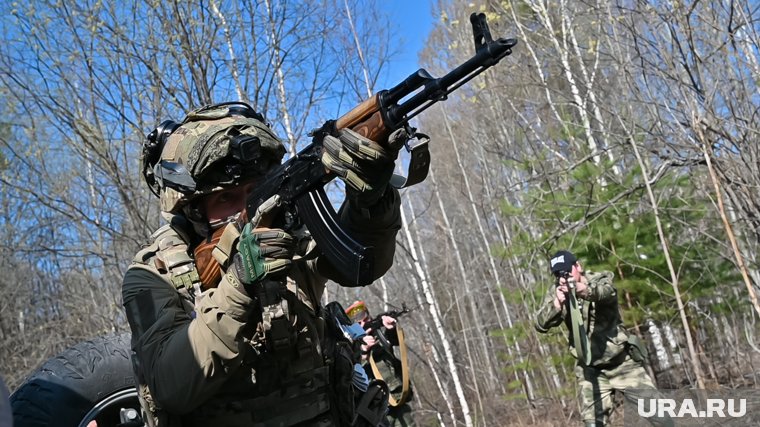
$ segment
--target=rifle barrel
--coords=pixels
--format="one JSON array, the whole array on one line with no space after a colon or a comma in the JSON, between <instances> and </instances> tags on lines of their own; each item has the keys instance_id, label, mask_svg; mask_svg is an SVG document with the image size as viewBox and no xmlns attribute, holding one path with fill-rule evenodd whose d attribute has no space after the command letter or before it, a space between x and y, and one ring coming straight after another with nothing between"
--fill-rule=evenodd
<instances>
[{"instance_id":1,"label":"rifle barrel","mask_svg":"<svg viewBox=\"0 0 760 427\"><path fill-rule=\"evenodd\" d=\"M421 69L411 75L400 84L380 95L381 105L388 105L385 116L385 125L392 129L398 128L426 109L430 105L441 100L445 100L448 94L498 62L504 57L511 53L511 48L517 44L517 39L500 38L489 42L477 51L475 55L441 78L433 78L426 70ZM407 100L399 104L395 103L421 86L424 88Z\"/></svg>"}]
</instances>

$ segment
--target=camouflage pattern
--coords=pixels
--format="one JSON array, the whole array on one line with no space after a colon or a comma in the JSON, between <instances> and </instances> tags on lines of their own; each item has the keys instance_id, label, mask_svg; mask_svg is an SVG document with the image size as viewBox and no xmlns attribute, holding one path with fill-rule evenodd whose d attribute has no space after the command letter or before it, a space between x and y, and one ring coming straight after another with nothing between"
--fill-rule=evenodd
<instances>
[{"instance_id":1,"label":"camouflage pattern","mask_svg":"<svg viewBox=\"0 0 760 427\"><path fill-rule=\"evenodd\" d=\"M588 282L587 296L578 299L579 307L586 325L586 330L590 341L591 361L591 366L604 365L617 358L626 350L628 335L622 323L617 300L617 292L612 283L613 273L609 272L593 273L589 272L585 274ZM570 318L564 305L560 311L554 306L555 288L550 286L543 303L535 315L537 331L544 333L551 328L559 325L564 322L569 324ZM573 340L571 336L569 340L571 354L577 355L572 345Z\"/></svg>"},{"instance_id":2,"label":"camouflage pattern","mask_svg":"<svg viewBox=\"0 0 760 427\"><path fill-rule=\"evenodd\" d=\"M655 386L641 363L634 360L627 354L622 357L622 363L612 365L608 367L601 368L575 366L575 374L580 388L580 411L581 417L585 424L595 423L596 427L600 427L606 424L614 407L613 393L617 390L623 393L624 398L632 402L635 408L637 401L637 397L648 397L652 394L637 396L637 392L643 390L655 390ZM671 425L668 420L652 419L654 425Z\"/></svg>"},{"instance_id":3,"label":"camouflage pattern","mask_svg":"<svg viewBox=\"0 0 760 427\"><path fill-rule=\"evenodd\" d=\"M389 427L412 427L416 425L413 418L412 414L412 410L411 406L407 403L396 407L389 408L389 412L387 418Z\"/></svg>"},{"instance_id":4,"label":"camouflage pattern","mask_svg":"<svg viewBox=\"0 0 760 427\"><path fill-rule=\"evenodd\" d=\"M223 117L227 113L226 107L206 110L199 113L191 112L180 126L168 137L159 160L165 160L183 165L198 184L195 192L191 194L184 194L171 188L163 187L160 192L161 211L176 213L193 198L216 191L236 183L221 173L219 166L221 160L230 158L230 140L237 135L246 135L258 138L262 153L266 154L261 160L250 164L243 165L247 176L264 175L270 168L279 164L285 152L285 148L279 139L267 125L256 119L239 116Z\"/></svg>"},{"instance_id":5,"label":"camouflage pattern","mask_svg":"<svg viewBox=\"0 0 760 427\"><path fill-rule=\"evenodd\" d=\"M132 332L133 359L141 389L143 408L156 416L149 419L151 426L247 426L266 425L335 426L328 409L334 406L333 398L341 399L329 387L334 387L320 349L311 352L311 346L323 346L325 324L320 315L320 301L328 278L340 283L340 274L322 255L305 229L293 232L300 243L287 281L287 293L300 329L294 344L296 348L290 360L273 360L272 353L261 353L252 339L261 316L255 298L249 296L232 274L224 274L218 286L193 297L190 287L174 276L192 271L192 260L187 242L188 231L165 226L154 236L154 240L139 252L125 275L122 290L123 302ZM346 203L339 212L341 226L360 242L375 248L373 277L380 277L392 264L395 247L395 236L400 227L400 199L397 191L392 190L371 210L373 221L367 222L364 212ZM284 368L290 373L287 382L282 382ZM171 221L176 227L181 221Z\"/></svg>"},{"instance_id":6,"label":"camouflage pattern","mask_svg":"<svg viewBox=\"0 0 760 427\"><path fill-rule=\"evenodd\" d=\"M641 361L634 361L630 355L629 336L622 323L617 297L617 292L612 283L613 272L586 272L588 287L585 297L577 299L588 334L592 361L587 367L577 364L575 370L580 389L581 414L585 424L600 426L604 424L613 408L613 394L615 390L622 392L629 399L635 397L626 395L628 389L651 389L655 388ZM564 322L568 327L570 318L565 304L561 309L557 309L553 303L556 293L555 286L551 285L548 290L545 298L535 317L535 327L538 332L545 333L551 328L558 326ZM577 355L573 345L573 336L568 341L571 353L577 360Z\"/></svg>"}]
</instances>

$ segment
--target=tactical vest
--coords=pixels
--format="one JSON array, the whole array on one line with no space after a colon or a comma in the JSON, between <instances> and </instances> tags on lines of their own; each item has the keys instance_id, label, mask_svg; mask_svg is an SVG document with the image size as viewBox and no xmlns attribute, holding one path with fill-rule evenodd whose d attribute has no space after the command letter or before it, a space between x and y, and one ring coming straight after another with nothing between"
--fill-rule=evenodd
<instances>
[{"instance_id":1,"label":"tactical vest","mask_svg":"<svg viewBox=\"0 0 760 427\"><path fill-rule=\"evenodd\" d=\"M256 330L249 342L252 350L247 352L238 376L230 377L222 391L188 414L180 416L164 413L152 398L140 366L133 356L144 420L149 427L210 425L251 426L327 426L352 425L354 417L354 391L351 387L353 351L345 339L326 332L325 313L313 295L309 295L313 309L306 305L304 295L289 277L287 285L273 281L262 284L257 295L261 309L251 323L257 325ZM135 256L132 266L149 270L173 285L182 298L184 309L194 318L194 306L203 296L200 280L187 239L167 224L150 236L153 243L145 247Z\"/></svg>"}]
</instances>

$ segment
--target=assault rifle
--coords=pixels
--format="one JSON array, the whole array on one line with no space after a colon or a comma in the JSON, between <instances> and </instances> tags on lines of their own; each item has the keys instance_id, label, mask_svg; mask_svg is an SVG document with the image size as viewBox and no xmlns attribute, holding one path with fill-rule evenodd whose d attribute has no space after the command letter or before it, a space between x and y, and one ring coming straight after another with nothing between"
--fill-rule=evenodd
<instances>
[{"instance_id":1,"label":"assault rifle","mask_svg":"<svg viewBox=\"0 0 760 427\"><path fill-rule=\"evenodd\" d=\"M407 308L405 304L402 304L402 310L392 310L378 314L371 320L365 323L364 326L365 331L370 331L369 333L374 336L380 347L373 347L373 349L378 348L392 355L394 354L392 349L393 345L388 340L385 335L381 330L383 326L382 316L388 316L397 319L411 311Z\"/></svg>"},{"instance_id":2,"label":"assault rifle","mask_svg":"<svg viewBox=\"0 0 760 427\"><path fill-rule=\"evenodd\" d=\"M570 272L566 271L560 271L555 273L556 281L554 286L559 287L560 283L560 278L564 278L567 284L568 290L565 294L566 296L565 303L567 311L570 316L570 328L572 335L574 347L579 360L583 366L588 366L591 361L591 356L587 334L581 312L579 306L576 293L576 283Z\"/></svg>"},{"instance_id":3,"label":"assault rifle","mask_svg":"<svg viewBox=\"0 0 760 427\"><path fill-rule=\"evenodd\" d=\"M475 45L475 55L442 77L435 79L424 69L420 69L392 88L378 92L335 121L330 121L312 133L312 143L265 176L247 201L246 212L253 213L264 202L278 193L290 216L306 225L321 251L343 276L342 284L346 286L365 286L373 281L373 248L358 243L344 230L340 227L337 216L324 190L325 184L335 178L334 174L325 170L321 160L324 137L337 130L349 128L367 138L382 143L394 131L408 125L409 121L436 102L447 99L447 95L511 53L518 39L492 39L484 13L470 15ZM410 171L405 182L396 183L397 188L412 185L423 180L427 174L430 159L425 140L418 145L406 148L411 152Z\"/></svg>"},{"instance_id":4,"label":"assault rifle","mask_svg":"<svg viewBox=\"0 0 760 427\"><path fill-rule=\"evenodd\" d=\"M376 315L373 319L363 325L365 330L372 328L373 331L376 331L383 327L382 316L388 316L397 319L402 316L410 312L410 311L405 304L402 304L402 310L392 310Z\"/></svg>"},{"instance_id":5,"label":"assault rifle","mask_svg":"<svg viewBox=\"0 0 760 427\"><path fill-rule=\"evenodd\" d=\"M568 271L559 271L555 273L554 272L555 280L555 287L558 287L560 284L560 279L563 278L567 281L572 277L570 272Z\"/></svg>"}]
</instances>

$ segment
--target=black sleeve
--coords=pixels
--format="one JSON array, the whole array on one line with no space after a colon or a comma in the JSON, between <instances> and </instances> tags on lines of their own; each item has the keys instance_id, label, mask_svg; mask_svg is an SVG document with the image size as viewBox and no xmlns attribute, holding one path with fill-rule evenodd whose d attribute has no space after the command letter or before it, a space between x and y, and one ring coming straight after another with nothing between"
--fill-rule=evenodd
<instances>
[{"instance_id":1,"label":"black sleeve","mask_svg":"<svg viewBox=\"0 0 760 427\"><path fill-rule=\"evenodd\" d=\"M244 294L235 290L223 279L218 288L208 290L195 308L168 282L156 274L143 268L129 268L124 277L122 290L123 302L132 332L132 347L135 354L139 376L146 382L156 403L170 413L181 414L190 411L218 392L240 364L244 347L240 332L245 325L251 300Z\"/></svg>"},{"instance_id":2,"label":"black sleeve","mask_svg":"<svg viewBox=\"0 0 760 427\"><path fill-rule=\"evenodd\" d=\"M382 331L389 343L394 346L399 346L399 343L397 327L390 329L388 329L384 327L383 326ZM395 324L398 325L398 323Z\"/></svg>"}]
</instances>

